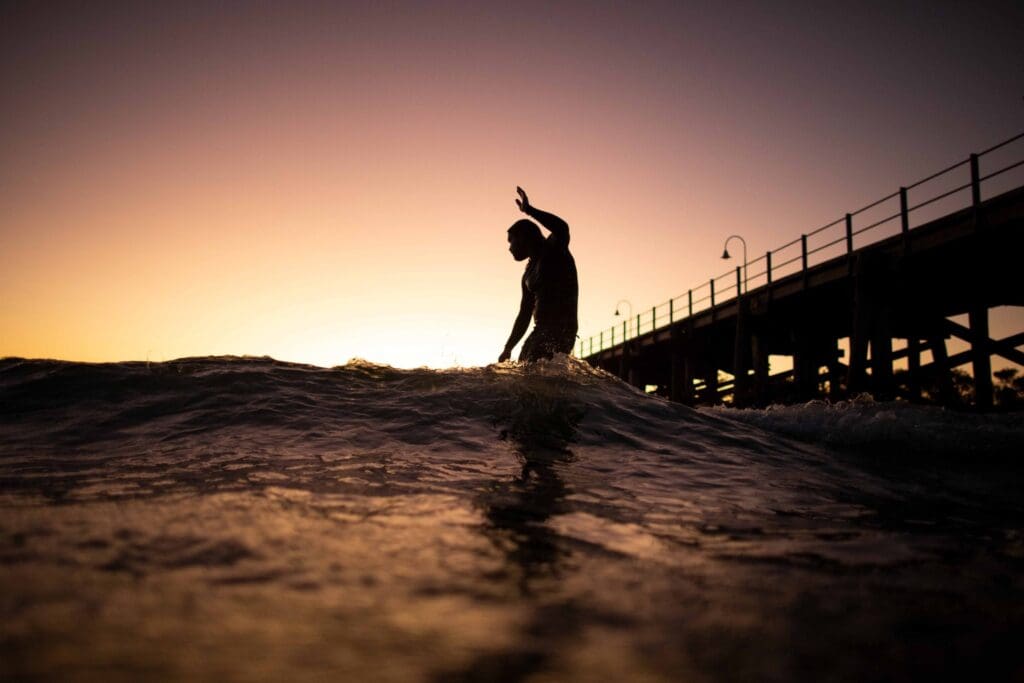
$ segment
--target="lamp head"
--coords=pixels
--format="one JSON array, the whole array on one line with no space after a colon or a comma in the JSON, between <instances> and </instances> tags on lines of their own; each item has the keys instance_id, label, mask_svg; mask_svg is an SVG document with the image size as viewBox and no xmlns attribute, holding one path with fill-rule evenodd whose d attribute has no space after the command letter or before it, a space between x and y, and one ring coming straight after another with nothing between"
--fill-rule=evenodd
<instances>
[{"instance_id":1,"label":"lamp head","mask_svg":"<svg viewBox=\"0 0 1024 683\"><path fill-rule=\"evenodd\" d=\"M615 316L619 316L620 314L618 307L616 307L614 314Z\"/></svg>"},{"instance_id":2,"label":"lamp head","mask_svg":"<svg viewBox=\"0 0 1024 683\"><path fill-rule=\"evenodd\" d=\"M727 248L723 250L722 259L729 259L730 255L727 249Z\"/></svg>"}]
</instances>

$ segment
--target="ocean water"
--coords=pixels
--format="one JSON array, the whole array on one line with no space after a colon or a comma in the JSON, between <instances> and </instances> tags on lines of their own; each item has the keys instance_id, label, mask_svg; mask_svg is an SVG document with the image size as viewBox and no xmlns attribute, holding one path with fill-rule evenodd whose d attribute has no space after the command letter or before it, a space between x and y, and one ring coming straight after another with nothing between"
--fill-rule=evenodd
<instances>
[{"instance_id":1,"label":"ocean water","mask_svg":"<svg viewBox=\"0 0 1024 683\"><path fill-rule=\"evenodd\" d=\"M1024 679L1020 642L1024 627L1024 415L980 416L871 400L753 410L690 409L646 395L574 359L439 371L398 369L357 362L328 370L258 358L195 358L163 363L88 364L0 359L0 680L437 681L635 681Z\"/></svg>"}]
</instances>

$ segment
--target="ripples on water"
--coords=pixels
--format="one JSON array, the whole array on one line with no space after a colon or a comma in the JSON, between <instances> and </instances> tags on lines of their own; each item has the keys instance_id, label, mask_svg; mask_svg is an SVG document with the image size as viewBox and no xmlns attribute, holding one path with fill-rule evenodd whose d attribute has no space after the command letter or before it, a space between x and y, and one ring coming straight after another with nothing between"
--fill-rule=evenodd
<instances>
[{"instance_id":1,"label":"ripples on water","mask_svg":"<svg viewBox=\"0 0 1024 683\"><path fill-rule=\"evenodd\" d=\"M400 370L359 362L328 370L263 359L203 358L160 363L82 364L5 359L0 367L0 678L110 680L584 681L605 680L895 680L992 672L997 679L1024 678L1017 647L1024 620L1024 498L1021 494L1024 423L1020 415L970 416L899 404L812 404L758 411L694 410L650 397L574 360L444 371Z\"/></svg>"}]
</instances>

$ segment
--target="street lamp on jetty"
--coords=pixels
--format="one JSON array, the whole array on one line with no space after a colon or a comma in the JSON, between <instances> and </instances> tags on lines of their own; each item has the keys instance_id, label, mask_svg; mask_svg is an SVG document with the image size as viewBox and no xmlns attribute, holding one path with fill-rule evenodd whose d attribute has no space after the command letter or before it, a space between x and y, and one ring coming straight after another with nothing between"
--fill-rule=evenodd
<instances>
[{"instance_id":1,"label":"street lamp on jetty","mask_svg":"<svg viewBox=\"0 0 1024 683\"><path fill-rule=\"evenodd\" d=\"M737 239L741 242L743 249L743 289L745 293L747 289L747 246L743 237L739 235L731 235L726 240L723 250L722 259L731 259L730 255L728 251L728 243L733 239ZM738 296L742 292L737 292Z\"/></svg>"},{"instance_id":2,"label":"street lamp on jetty","mask_svg":"<svg viewBox=\"0 0 1024 683\"><path fill-rule=\"evenodd\" d=\"M627 335L628 329L628 321L632 319L632 314L633 308L631 302L625 299L621 299L616 304L614 315L617 316L621 316L620 307L623 303L629 307L629 315L624 319L623 341Z\"/></svg>"}]
</instances>

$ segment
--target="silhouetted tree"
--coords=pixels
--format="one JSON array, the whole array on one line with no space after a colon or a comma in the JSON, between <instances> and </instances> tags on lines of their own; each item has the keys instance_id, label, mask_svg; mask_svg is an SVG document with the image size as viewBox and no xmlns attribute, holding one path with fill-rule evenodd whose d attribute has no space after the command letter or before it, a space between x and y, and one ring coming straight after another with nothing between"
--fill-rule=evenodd
<instances>
[{"instance_id":1,"label":"silhouetted tree","mask_svg":"<svg viewBox=\"0 0 1024 683\"><path fill-rule=\"evenodd\" d=\"M994 373L996 380L994 395L996 404L1001 408L1012 409L1024 407L1024 378L1016 368L1004 368Z\"/></svg>"}]
</instances>

